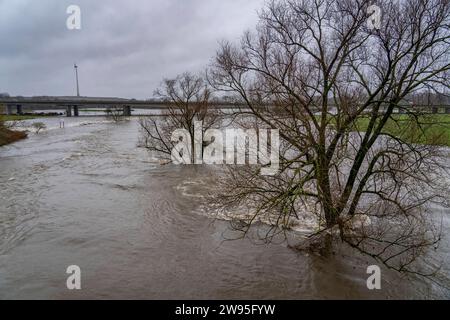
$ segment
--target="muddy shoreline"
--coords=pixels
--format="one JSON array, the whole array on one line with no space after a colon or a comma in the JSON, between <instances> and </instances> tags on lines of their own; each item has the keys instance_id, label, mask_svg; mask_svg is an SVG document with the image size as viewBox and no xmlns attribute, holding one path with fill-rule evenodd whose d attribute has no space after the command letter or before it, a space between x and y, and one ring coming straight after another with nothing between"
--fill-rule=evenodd
<instances>
[{"instance_id":1,"label":"muddy shoreline","mask_svg":"<svg viewBox=\"0 0 450 320\"><path fill-rule=\"evenodd\" d=\"M0 146L2 146L13 143L20 140L27 138L27 134L25 132L9 130L9 129L0 124Z\"/></svg>"}]
</instances>

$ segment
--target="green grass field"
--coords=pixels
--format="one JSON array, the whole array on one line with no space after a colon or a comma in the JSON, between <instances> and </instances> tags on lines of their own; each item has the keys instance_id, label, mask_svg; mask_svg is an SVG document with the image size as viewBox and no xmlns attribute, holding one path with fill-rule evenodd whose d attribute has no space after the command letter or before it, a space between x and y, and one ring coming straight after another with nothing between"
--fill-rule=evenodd
<instances>
[{"instance_id":1,"label":"green grass field","mask_svg":"<svg viewBox=\"0 0 450 320\"><path fill-rule=\"evenodd\" d=\"M383 132L399 137L411 143L435 145L450 146L450 114L432 114L428 115L423 115L419 117L418 124L406 115L395 115L392 120L389 120L384 129ZM369 123L369 118L360 118L356 123L357 130L364 132L366 130Z\"/></svg>"},{"instance_id":2,"label":"green grass field","mask_svg":"<svg viewBox=\"0 0 450 320\"><path fill-rule=\"evenodd\" d=\"M46 116L30 116L12 115L0 115L0 121L14 121L29 120L38 118L42 118Z\"/></svg>"}]
</instances>

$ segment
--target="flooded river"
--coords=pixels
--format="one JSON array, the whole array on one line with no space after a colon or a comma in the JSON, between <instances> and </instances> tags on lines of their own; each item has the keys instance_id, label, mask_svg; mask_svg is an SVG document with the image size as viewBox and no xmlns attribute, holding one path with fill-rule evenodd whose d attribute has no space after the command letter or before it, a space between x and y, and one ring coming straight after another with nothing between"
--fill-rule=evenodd
<instances>
[{"instance_id":1,"label":"flooded river","mask_svg":"<svg viewBox=\"0 0 450 320\"><path fill-rule=\"evenodd\" d=\"M119 124L106 123L100 118L79 118L65 119L65 129L59 129L59 118L45 120L49 129L38 135L31 134L28 139L0 149L0 299L132 299L247 299L402 298L450 298L450 292L419 279L405 279L396 273L382 270L382 291L369 291L366 286L366 267L374 262L345 249L337 250L333 256L325 257L293 251L286 242L261 245L249 239L226 241L231 230L228 222L213 219L202 211L202 199L197 191L214 182L209 168L192 166L161 166L150 158L146 151L137 148L139 133L136 119ZM82 290L69 291L66 286L66 268L71 265L79 265L82 273ZM448 276L450 263L449 232L445 232L438 254L443 257L443 273ZM448 210L444 215L444 222L448 231Z\"/></svg>"}]
</instances>

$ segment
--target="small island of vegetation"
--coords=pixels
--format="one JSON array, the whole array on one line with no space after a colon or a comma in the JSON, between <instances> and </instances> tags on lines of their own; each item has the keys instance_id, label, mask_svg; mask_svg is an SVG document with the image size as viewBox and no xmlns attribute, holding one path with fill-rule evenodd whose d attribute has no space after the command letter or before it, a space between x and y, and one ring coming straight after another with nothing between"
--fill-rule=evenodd
<instances>
[{"instance_id":1,"label":"small island of vegetation","mask_svg":"<svg viewBox=\"0 0 450 320\"><path fill-rule=\"evenodd\" d=\"M5 121L1 115L0 117L0 146L1 146L12 143L25 138L27 137L27 134L24 132L11 130L5 123Z\"/></svg>"}]
</instances>

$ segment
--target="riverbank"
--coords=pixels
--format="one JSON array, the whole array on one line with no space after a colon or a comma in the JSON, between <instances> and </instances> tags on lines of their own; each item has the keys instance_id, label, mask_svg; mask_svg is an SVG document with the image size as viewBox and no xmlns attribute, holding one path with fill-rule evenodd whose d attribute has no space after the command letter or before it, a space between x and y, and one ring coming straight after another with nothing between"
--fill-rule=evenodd
<instances>
[{"instance_id":1,"label":"riverbank","mask_svg":"<svg viewBox=\"0 0 450 320\"><path fill-rule=\"evenodd\" d=\"M34 114L14 115L0 115L0 121L16 121L31 120L39 118L43 118L56 117L63 115L61 114L55 113L49 114L43 113L39 113L41 114Z\"/></svg>"},{"instance_id":2,"label":"riverbank","mask_svg":"<svg viewBox=\"0 0 450 320\"><path fill-rule=\"evenodd\" d=\"M406 115L396 115L391 118L386 125L383 132L401 138L405 141L412 143L421 144L445 146L450 147L450 114L432 114L419 116L417 120ZM358 131L366 131L369 123L369 118L360 118L357 124ZM420 129L417 123L417 121L420 123Z\"/></svg>"},{"instance_id":3,"label":"riverbank","mask_svg":"<svg viewBox=\"0 0 450 320\"><path fill-rule=\"evenodd\" d=\"M6 145L26 138L28 136L25 132L9 130L9 129L5 127L0 123L0 146Z\"/></svg>"}]
</instances>

